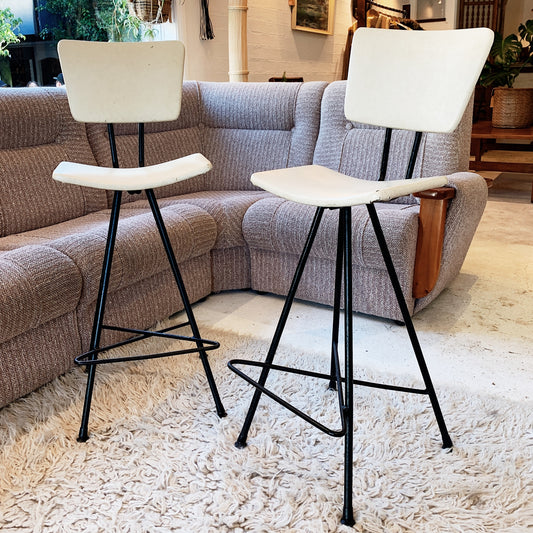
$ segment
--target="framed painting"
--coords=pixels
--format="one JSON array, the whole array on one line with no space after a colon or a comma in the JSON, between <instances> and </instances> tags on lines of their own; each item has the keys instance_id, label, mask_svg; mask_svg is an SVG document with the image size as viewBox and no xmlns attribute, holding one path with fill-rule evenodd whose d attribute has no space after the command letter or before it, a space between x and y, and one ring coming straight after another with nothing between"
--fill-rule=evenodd
<instances>
[{"instance_id":1,"label":"framed painting","mask_svg":"<svg viewBox=\"0 0 533 533\"><path fill-rule=\"evenodd\" d=\"M333 34L334 14L334 6L335 0L295 0L292 10L291 29L324 34Z\"/></svg>"},{"instance_id":2,"label":"framed painting","mask_svg":"<svg viewBox=\"0 0 533 533\"><path fill-rule=\"evenodd\" d=\"M418 22L437 22L446 20L445 13L445 0L418 0L417 5L417 13L416 18Z\"/></svg>"}]
</instances>

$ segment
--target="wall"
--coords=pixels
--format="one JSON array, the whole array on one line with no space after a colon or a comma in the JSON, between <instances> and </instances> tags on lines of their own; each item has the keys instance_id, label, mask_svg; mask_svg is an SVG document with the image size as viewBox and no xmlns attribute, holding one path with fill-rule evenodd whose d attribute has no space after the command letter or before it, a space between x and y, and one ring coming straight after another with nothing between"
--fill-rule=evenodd
<instances>
[{"instance_id":1,"label":"wall","mask_svg":"<svg viewBox=\"0 0 533 533\"><path fill-rule=\"evenodd\" d=\"M289 76L302 76L305 81L323 80L332 81L341 77L343 56L348 30L352 23L350 11L350 2L346 0L336 0L334 19L334 35L325 35L299 30L291 30L291 10L286 0L272 0L266 2L261 0L248 0L248 46L250 81L267 81L270 76L282 76L284 71Z\"/></svg>"},{"instance_id":2,"label":"wall","mask_svg":"<svg viewBox=\"0 0 533 533\"><path fill-rule=\"evenodd\" d=\"M351 25L350 0L336 0L334 35L325 35L291 30L291 11L286 0L248 0L248 57L249 81L266 81L273 76L281 76L285 71L287 76L302 76L305 81L321 80L332 81L341 77L343 55L348 29ZM213 41L201 41L199 37L200 17L200 0L174 0L174 10L180 39L185 43L187 51L185 78L208 81L228 81L228 0L212 1L209 6L215 37ZM458 0L446 0L446 22L426 23L422 26L428 30L452 29L455 25ZM385 0L381 3L400 8L402 0ZM416 14L416 0L412 0L412 12ZM533 0L508 0L522 2L530 2Z\"/></svg>"},{"instance_id":3,"label":"wall","mask_svg":"<svg viewBox=\"0 0 533 533\"><path fill-rule=\"evenodd\" d=\"M291 30L291 12L286 0L248 0L248 55L249 81L267 81L270 76L281 76L285 70L287 76L303 76L306 81L319 80L332 81L340 78L342 70L342 58L348 29L351 24L350 5L349 0L336 0L334 35L322 35L308 32ZM182 3L175 1L174 10L177 14L178 34L187 47L187 56L185 70L186 79L213 81L228 81L228 44L227 23L228 17L227 0L211 2L209 7L215 35L215 39L211 41L201 41L199 37L200 13L200 0L186 0Z\"/></svg>"},{"instance_id":4,"label":"wall","mask_svg":"<svg viewBox=\"0 0 533 533\"><path fill-rule=\"evenodd\" d=\"M177 20L178 33L179 39L186 45L185 79L207 81L228 81L228 72L229 68L228 59L228 5L227 0L221 0L211 1L209 5L210 18L213 24L215 39L203 42L200 38L200 0L174 0L173 12Z\"/></svg>"}]
</instances>

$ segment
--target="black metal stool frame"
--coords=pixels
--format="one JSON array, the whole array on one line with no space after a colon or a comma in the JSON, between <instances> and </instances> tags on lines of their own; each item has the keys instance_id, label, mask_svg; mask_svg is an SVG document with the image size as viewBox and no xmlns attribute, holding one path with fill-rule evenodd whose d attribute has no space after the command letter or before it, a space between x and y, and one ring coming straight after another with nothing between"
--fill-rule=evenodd
<instances>
[{"instance_id":1,"label":"black metal stool frame","mask_svg":"<svg viewBox=\"0 0 533 533\"><path fill-rule=\"evenodd\" d=\"M95 312L89 350L75 359L76 364L87 366L87 383L82 418L78 441L85 442L89 439L88 426L97 365L130 361L143 360L194 353L198 353L204 369L213 398L218 416L225 417L226 413L219 395L206 352L218 348L220 343L201 338L199 330L161 213L153 190L148 188L145 192L179 291L188 321L157 331L134 329L108 325L104 324L104 316L113 256L121 205L122 191L114 191L114 194ZM145 339L153 336L194 342L196 347L158 353L99 359L98 354L111 349ZM100 347L101 332L105 329L137 334L132 338L102 347ZM108 123L107 127L113 167L118 169L119 165L113 125ZM144 124L140 123L138 132L138 150L139 167L144 167ZM172 334L168 332L186 326L190 326L193 337ZM132 190L131 194L141 192Z\"/></svg>"},{"instance_id":2,"label":"black metal stool frame","mask_svg":"<svg viewBox=\"0 0 533 533\"><path fill-rule=\"evenodd\" d=\"M336 257L330 374L325 374L273 364L275 355L307 261L325 209L321 206L317 208L275 331L272 342L264 362L235 359L228 361L228 367L256 389L241 431L235 444L239 448L246 447L249 430L261 397L263 393L326 434L336 437L344 437L344 500L341 523L350 526L355 524L352 499L353 487L353 417L354 407L353 386L355 385L429 396L442 439L442 448L449 448L453 446L405 299L398 278L374 204L366 204L370 219L402 316L426 388L411 388L354 379L353 347L352 256L351 207L340 207ZM290 373L329 380L329 388L337 388L341 425L340 429L328 428L266 388L266 383L270 370L284 371ZM344 283L344 315L345 361L344 377L341 376L338 349L343 279ZM386 127L379 180L385 180L390 147L391 129ZM416 132L405 179L411 179L422 136L420 132ZM236 366L260 366L261 372L258 381L254 380Z\"/></svg>"}]
</instances>

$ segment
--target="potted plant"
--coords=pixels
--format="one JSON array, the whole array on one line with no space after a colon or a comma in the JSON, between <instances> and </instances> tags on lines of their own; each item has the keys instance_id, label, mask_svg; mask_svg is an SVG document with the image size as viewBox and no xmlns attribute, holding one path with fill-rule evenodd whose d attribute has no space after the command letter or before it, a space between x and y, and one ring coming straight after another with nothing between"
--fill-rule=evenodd
<instances>
[{"instance_id":1,"label":"potted plant","mask_svg":"<svg viewBox=\"0 0 533 533\"><path fill-rule=\"evenodd\" d=\"M530 126L533 121L533 89L525 88L514 88L514 82L524 68L533 61L533 20L529 20L524 24L519 25L519 36L512 34L504 38L500 33L495 32L494 42L487 60L480 77L480 85L493 88L493 100L492 105L493 109L492 122L495 127L508 128L522 128Z\"/></svg>"},{"instance_id":2,"label":"potted plant","mask_svg":"<svg viewBox=\"0 0 533 533\"><path fill-rule=\"evenodd\" d=\"M137 17L144 22L151 24L156 24L169 21L171 16L171 0L128 0L128 1Z\"/></svg>"},{"instance_id":3,"label":"potted plant","mask_svg":"<svg viewBox=\"0 0 533 533\"><path fill-rule=\"evenodd\" d=\"M0 9L0 85L11 85L11 73L8 60L10 56L9 50L6 48L11 44L17 43L25 39L25 35L15 33L22 22L21 18L16 18L9 8Z\"/></svg>"}]
</instances>

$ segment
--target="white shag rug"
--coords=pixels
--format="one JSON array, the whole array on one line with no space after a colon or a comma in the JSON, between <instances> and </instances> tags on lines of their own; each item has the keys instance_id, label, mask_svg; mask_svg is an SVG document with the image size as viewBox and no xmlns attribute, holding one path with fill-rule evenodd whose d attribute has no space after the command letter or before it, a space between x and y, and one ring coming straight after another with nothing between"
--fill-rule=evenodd
<instances>
[{"instance_id":1,"label":"white shag rug","mask_svg":"<svg viewBox=\"0 0 533 533\"><path fill-rule=\"evenodd\" d=\"M353 529L339 524L343 490L343 441L320 433L267 398L262 399L245 450L233 447L254 390L225 367L228 358L263 358L268 346L262 341L203 328L203 336L221 341L221 349L208 353L228 417L218 419L199 359L195 355L126 365L111 365L98 368L90 425L91 438L84 444L76 442L86 377L79 368L0 411L0 531L5 532L188 532L274 532L465 533L469 532L516 533L533 530L533 405L477 396L461 390L437 390L454 447L450 454L443 450L428 397L356 387L353 503L357 522ZM337 428L336 395L326 389L326 382L275 373L268 382L301 406ZM281 346L276 362L296 361L326 372L329 367L328 354L295 353ZM407 381L388 377L399 384L410 385Z\"/></svg>"}]
</instances>

